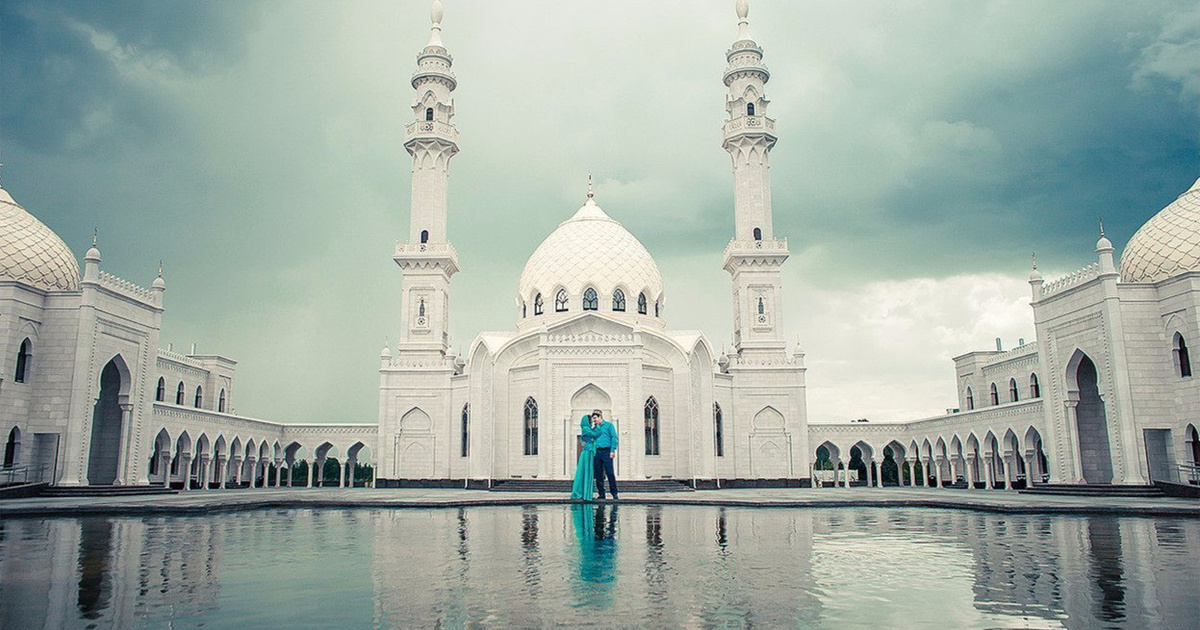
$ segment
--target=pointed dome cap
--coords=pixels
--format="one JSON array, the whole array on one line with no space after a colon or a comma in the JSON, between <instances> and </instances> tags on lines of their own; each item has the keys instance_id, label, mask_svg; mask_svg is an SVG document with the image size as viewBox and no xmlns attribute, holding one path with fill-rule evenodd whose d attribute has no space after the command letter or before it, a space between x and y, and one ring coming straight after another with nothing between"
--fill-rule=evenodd
<instances>
[{"instance_id":1,"label":"pointed dome cap","mask_svg":"<svg viewBox=\"0 0 1200 630\"><path fill-rule=\"evenodd\" d=\"M80 283L80 272L78 262L73 253L54 232L19 205L4 188L0 188L0 279L9 279L48 291L77 291Z\"/></svg>"},{"instance_id":2,"label":"pointed dome cap","mask_svg":"<svg viewBox=\"0 0 1200 630\"><path fill-rule=\"evenodd\" d=\"M1120 274L1122 282L1156 282L1190 271L1200 271L1200 178L1190 188L1148 221L1135 233L1126 246L1121 258Z\"/></svg>"},{"instance_id":3,"label":"pointed dome cap","mask_svg":"<svg viewBox=\"0 0 1200 630\"><path fill-rule=\"evenodd\" d=\"M561 223L538 247L525 265L519 284L519 300L527 300L531 315L534 297L540 293L545 301L547 314L552 313L555 294L559 288L564 288L571 297L570 312L578 312L580 308L579 298L587 288L596 289L602 301L618 287L624 290L630 305L628 312L636 312L637 295L643 291L651 304L661 298L663 291L661 275L656 263L644 246L618 222L608 216L595 201L590 191L587 201L571 218Z\"/></svg>"}]
</instances>

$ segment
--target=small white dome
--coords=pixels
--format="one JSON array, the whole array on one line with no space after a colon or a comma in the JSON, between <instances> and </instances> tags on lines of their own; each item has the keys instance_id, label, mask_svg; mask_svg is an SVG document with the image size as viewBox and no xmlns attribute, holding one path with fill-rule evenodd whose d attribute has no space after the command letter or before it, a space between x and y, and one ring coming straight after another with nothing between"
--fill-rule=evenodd
<instances>
[{"instance_id":1,"label":"small white dome","mask_svg":"<svg viewBox=\"0 0 1200 630\"><path fill-rule=\"evenodd\" d=\"M1122 282L1156 282L1189 271L1200 271L1200 178L1190 188L1143 225L1130 240L1122 253L1120 272Z\"/></svg>"},{"instance_id":2,"label":"small white dome","mask_svg":"<svg viewBox=\"0 0 1200 630\"><path fill-rule=\"evenodd\" d=\"M21 207L4 189L0 188L0 278L12 279L47 291L68 290L73 291L79 289L80 275L78 262L71 250L52 230Z\"/></svg>"},{"instance_id":3,"label":"small white dome","mask_svg":"<svg viewBox=\"0 0 1200 630\"><path fill-rule=\"evenodd\" d=\"M644 291L651 309L663 292L661 275L656 263L642 244L618 222L609 217L590 197L587 202L569 219L561 223L538 247L525 265L519 284L519 300L526 301L529 315L533 316L533 301L536 294L542 293L546 314L553 313L555 292L563 287L570 296L570 312L577 312L581 309L580 298L588 287L595 289L601 302L601 310L607 311L613 290L619 287L625 291L629 312L636 312L637 295Z\"/></svg>"}]
</instances>

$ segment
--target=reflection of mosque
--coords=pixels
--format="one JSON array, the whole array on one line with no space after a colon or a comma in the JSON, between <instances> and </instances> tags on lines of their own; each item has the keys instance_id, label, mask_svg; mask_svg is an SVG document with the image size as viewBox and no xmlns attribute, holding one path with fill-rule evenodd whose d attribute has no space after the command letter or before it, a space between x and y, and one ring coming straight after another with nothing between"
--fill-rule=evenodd
<instances>
[{"instance_id":1,"label":"reflection of mosque","mask_svg":"<svg viewBox=\"0 0 1200 630\"><path fill-rule=\"evenodd\" d=\"M382 626L471 625L535 626L582 612L620 619L651 619L662 626L805 626L864 612L905 614L903 626L1021 619L1037 621L1031 628L1113 623L1131 627L1188 627L1200 614L1194 590L1194 567L1166 560L1200 544L1200 528L1175 520L999 515L941 510L814 510L582 505L576 506L366 511L292 511L286 520L295 531L262 528L255 513L206 518L2 520L0 531L0 627L62 627L88 623L116 627L166 621L193 622L219 615L247 577L263 567L222 558L238 549L270 549L270 538L311 536L298 543L313 549L341 549L322 558L332 569L368 570L373 588L371 617ZM346 548L347 532L366 533L357 546ZM930 607L914 605L922 597L930 597Z\"/></svg>"}]
</instances>

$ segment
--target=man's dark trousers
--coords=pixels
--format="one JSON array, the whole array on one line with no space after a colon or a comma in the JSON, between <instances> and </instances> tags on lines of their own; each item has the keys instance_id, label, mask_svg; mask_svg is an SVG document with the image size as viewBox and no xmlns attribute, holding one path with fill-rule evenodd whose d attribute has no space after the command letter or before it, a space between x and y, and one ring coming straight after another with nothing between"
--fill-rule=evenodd
<instances>
[{"instance_id":1,"label":"man's dark trousers","mask_svg":"<svg viewBox=\"0 0 1200 630\"><path fill-rule=\"evenodd\" d=\"M612 452L610 448L597 448L594 460L594 471L595 481L600 500L605 500L605 495L604 480L607 475L612 496L614 500L618 499L618 492L617 483L614 470L614 462L612 456Z\"/></svg>"}]
</instances>

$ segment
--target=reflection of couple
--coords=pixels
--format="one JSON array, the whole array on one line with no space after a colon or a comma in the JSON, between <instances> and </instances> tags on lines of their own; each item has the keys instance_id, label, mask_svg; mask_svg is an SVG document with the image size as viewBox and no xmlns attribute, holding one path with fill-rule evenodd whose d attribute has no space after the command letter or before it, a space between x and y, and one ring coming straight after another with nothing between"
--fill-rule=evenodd
<instances>
[{"instance_id":1,"label":"reflection of couple","mask_svg":"<svg viewBox=\"0 0 1200 630\"><path fill-rule=\"evenodd\" d=\"M578 462L571 496L573 500L591 501L593 497L593 480L600 500L606 499L604 481L607 476L613 500L618 500L618 491L613 464L618 446L618 438L614 425L604 420L602 412L597 409L590 415L581 417L581 439L583 446Z\"/></svg>"}]
</instances>

